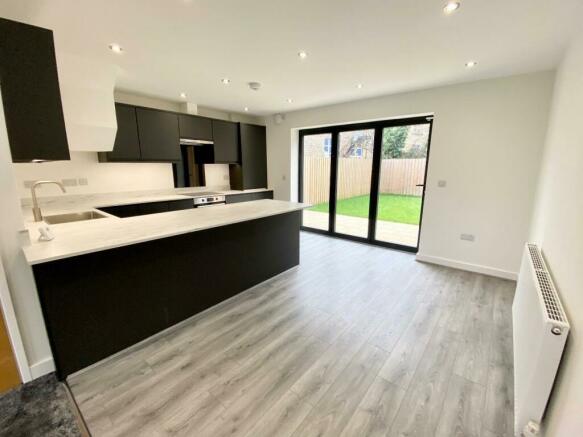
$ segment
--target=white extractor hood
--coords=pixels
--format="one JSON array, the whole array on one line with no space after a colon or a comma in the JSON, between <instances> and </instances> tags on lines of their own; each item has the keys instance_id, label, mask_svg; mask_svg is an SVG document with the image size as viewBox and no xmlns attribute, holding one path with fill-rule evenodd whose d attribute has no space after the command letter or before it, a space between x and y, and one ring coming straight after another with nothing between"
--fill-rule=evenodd
<instances>
[{"instance_id":1,"label":"white extractor hood","mask_svg":"<svg viewBox=\"0 0 583 437\"><path fill-rule=\"evenodd\" d=\"M85 151L92 152L113 150L114 141L117 130L114 96L115 74L115 65L106 63L102 60L96 60L61 52L57 52L57 60L61 95L69 147L70 151Z\"/></svg>"}]
</instances>

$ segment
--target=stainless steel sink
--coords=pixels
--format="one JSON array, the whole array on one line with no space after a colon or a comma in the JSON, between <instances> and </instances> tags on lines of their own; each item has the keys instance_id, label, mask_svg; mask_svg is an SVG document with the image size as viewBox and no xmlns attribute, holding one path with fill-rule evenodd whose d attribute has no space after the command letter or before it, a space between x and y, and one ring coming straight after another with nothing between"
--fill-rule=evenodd
<instances>
[{"instance_id":1,"label":"stainless steel sink","mask_svg":"<svg viewBox=\"0 0 583 437\"><path fill-rule=\"evenodd\" d=\"M84 212L62 214L46 216L42 219L48 224L57 224L73 222L91 220L103 218L108 217L104 214L100 213L96 211L82 211Z\"/></svg>"}]
</instances>

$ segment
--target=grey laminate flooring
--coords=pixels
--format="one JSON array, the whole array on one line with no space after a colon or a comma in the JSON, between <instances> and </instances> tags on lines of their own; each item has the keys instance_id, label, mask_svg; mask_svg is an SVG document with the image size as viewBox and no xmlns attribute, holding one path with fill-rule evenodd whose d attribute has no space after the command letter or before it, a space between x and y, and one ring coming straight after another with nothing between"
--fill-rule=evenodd
<instances>
[{"instance_id":1,"label":"grey laminate flooring","mask_svg":"<svg viewBox=\"0 0 583 437\"><path fill-rule=\"evenodd\" d=\"M511 305L515 282L415 262L414 255L302 232L300 266L247 291L150 340L69 378L69 384L93 436L106 436L306 436L511 436L513 421Z\"/></svg>"}]
</instances>

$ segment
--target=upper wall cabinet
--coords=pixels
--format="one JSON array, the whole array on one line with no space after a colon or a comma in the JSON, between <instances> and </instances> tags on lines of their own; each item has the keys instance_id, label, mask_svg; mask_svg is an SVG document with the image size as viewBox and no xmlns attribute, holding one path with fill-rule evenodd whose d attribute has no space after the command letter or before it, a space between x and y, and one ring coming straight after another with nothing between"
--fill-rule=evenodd
<instances>
[{"instance_id":1,"label":"upper wall cabinet","mask_svg":"<svg viewBox=\"0 0 583 437\"><path fill-rule=\"evenodd\" d=\"M213 141L212 120L207 118L191 115L178 115L180 138L198 140Z\"/></svg>"},{"instance_id":2,"label":"upper wall cabinet","mask_svg":"<svg viewBox=\"0 0 583 437\"><path fill-rule=\"evenodd\" d=\"M0 84L8 136L13 162L28 162L36 160L66 160L70 159L59 85L52 31L0 18Z\"/></svg>"},{"instance_id":3,"label":"upper wall cabinet","mask_svg":"<svg viewBox=\"0 0 583 437\"><path fill-rule=\"evenodd\" d=\"M141 159L148 161L180 161L181 157L180 142L178 124L178 118L176 114L152 109L140 108L136 108L136 112L141 153Z\"/></svg>"},{"instance_id":4,"label":"upper wall cabinet","mask_svg":"<svg viewBox=\"0 0 583 437\"><path fill-rule=\"evenodd\" d=\"M238 124L233 122L212 119L212 126L214 147L215 163L236 163L240 162Z\"/></svg>"},{"instance_id":5,"label":"upper wall cabinet","mask_svg":"<svg viewBox=\"0 0 583 437\"><path fill-rule=\"evenodd\" d=\"M230 174L231 188L241 190L263 188L267 188L266 136L266 130L265 126L254 125L241 123L239 124L240 134L241 163L236 165L230 165Z\"/></svg>"},{"instance_id":6,"label":"upper wall cabinet","mask_svg":"<svg viewBox=\"0 0 583 437\"><path fill-rule=\"evenodd\" d=\"M99 162L138 162L142 161L157 162L176 162L181 160L181 152L179 143L178 116L174 113L154 109L137 107L131 105L116 103L115 106L117 126L117 132L112 152L99 153Z\"/></svg>"},{"instance_id":7,"label":"upper wall cabinet","mask_svg":"<svg viewBox=\"0 0 583 437\"><path fill-rule=\"evenodd\" d=\"M105 153L99 153L99 158L100 162L133 162L141 160L141 154L138 133L136 110L134 106L116 103L115 108L117 124L117 131L114 144L113 151Z\"/></svg>"}]
</instances>

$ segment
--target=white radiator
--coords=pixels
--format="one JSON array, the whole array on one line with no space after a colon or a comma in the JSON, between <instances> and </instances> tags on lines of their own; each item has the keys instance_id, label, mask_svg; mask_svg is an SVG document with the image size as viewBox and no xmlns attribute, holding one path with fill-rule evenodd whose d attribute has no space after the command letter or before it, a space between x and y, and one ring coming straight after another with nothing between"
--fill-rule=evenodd
<instances>
[{"instance_id":1,"label":"white radiator","mask_svg":"<svg viewBox=\"0 0 583 437\"><path fill-rule=\"evenodd\" d=\"M526 429L525 435L535 435L545 410L561 358L570 327L559 298L539 248L534 244L526 244L513 303L512 312L513 320L514 360L515 433L518 437Z\"/></svg>"}]
</instances>

